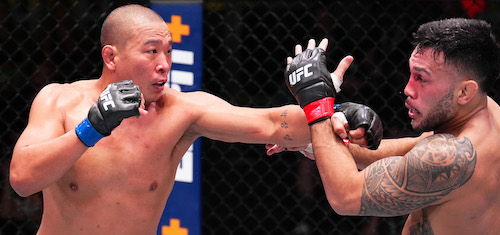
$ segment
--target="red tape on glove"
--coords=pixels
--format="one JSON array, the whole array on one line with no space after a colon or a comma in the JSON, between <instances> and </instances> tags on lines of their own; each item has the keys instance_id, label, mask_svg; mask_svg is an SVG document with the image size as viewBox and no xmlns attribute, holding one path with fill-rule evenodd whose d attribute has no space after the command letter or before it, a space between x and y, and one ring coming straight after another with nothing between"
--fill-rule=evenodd
<instances>
[{"instance_id":1,"label":"red tape on glove","mask_svg":"<svg viewBox=\"0 0 500 235\"><path fill-rule=\"evenodd\" d=\"M310 103L303 107L303 110L306 116L309 125L311 125L315 123L316 122L329 118L333 115L334 111L334 104L335 98L331 97L327 97Z\"/></svg>"}]
</instances>

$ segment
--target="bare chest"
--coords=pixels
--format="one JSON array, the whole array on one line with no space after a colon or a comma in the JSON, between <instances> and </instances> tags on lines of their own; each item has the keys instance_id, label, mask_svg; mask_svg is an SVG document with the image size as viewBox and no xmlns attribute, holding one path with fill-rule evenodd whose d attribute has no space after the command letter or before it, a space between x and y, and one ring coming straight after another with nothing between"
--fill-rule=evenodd
<instances>
[{"instance_id":1,"label":"bare chest","mask_svg":"<svg viewBox=\"0 0 500 235\"><path fill-rule=\"evenodd\" d=\"M83 194L97 195L101 192L111 190L115 192L123 192L131 195L152 192L160 192L164 195L171 190L174 182L177 166L184 153L189 147L192 141L184 137L184 133L188 127L189 122L178 116L163 115L158 112L148 112L148 114L126 119L116 128L112 131L111 135L103 138L93 147L88 149L85 153L74 165L61 180L60 186L72 193L79 192ZM69 128L78 124L79 117L69 120Z\"/></svg>"},{"instance_id":2,"label":"bare chest","mask_svg":"<svg viewBox=\"0 0 500 235\"><path fill-rule=\"evenodd\" d=\"M410 213L402 234L498 234L500 231L500 218L496 215L500 209L500 199L497 194L500 194L500 176L495 169L499 169L500 167L497 162L490 156L479 155L474 174L468 182L448 195L448 200L442 203L424 208L424 209Z\"/></svg>"}]
</instances>

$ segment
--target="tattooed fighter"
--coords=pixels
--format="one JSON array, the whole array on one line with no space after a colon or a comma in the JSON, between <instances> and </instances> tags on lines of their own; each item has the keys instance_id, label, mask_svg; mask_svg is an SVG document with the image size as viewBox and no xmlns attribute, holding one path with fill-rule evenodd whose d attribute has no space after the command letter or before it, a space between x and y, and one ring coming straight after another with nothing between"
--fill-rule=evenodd
<instances>
[{"instance_id":1,"label":"tattooed fighter","mask_svg":"<svg viewBox=\"0 0 500 235\"><path fill-rule=\"evenodd\" d=\"M403 93L407 96L405 104L409 111L412 127L420 131L434 131L434 134L420 141L403 156L377 156L382 159L374 162L361 171L357 168L352 154L337 135L344 126L334 117L332 126L329 120L314 120L310 122L315 159L329 203L336 212L343 215L380 216L392 216L409 215L401 234L500 234L500 144L500 107L487 94L487 89L492 87L499 74L500 62L500 49L491 31L491 26L484 21L467 19L448 19L422 24L414 35L414 49L409 59L410 77ZM308 49L303 52L300 47L296 47L296 58L288 58L289 65L285 75L287 84L301 106L314 105L320 108L324 100L334 98L335 93L331 94L325 78L314 81L304 79L291 85L287 75L316 59L324 59L324 40L317 48L309 42ZM312 63L321 67L321 63ZM384 148L382 141L380 149Z\"/></svg>"}]
</instances>

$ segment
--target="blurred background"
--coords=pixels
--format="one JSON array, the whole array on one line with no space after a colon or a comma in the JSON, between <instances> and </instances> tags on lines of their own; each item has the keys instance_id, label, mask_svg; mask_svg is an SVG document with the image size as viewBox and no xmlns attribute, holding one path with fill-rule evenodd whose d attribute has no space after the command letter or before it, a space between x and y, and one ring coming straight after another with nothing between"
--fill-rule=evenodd
<instances>
[{"instance_id":1,"label":"blurred background","mask_svg":"<svg viewBox=\"0 0 500 235\"><path fill-rule=\"evenodd\" d=\"M403 89L408 77L408 59L412 48L410 44L411 35L421 23L445 18L460 17L485 19L493 25L496 35L500 35L500 3L493 1L432 1L402 0L398 1L270 0L204 0L203 5L203 89L239 106L266 107L295 103L283 82L283 74L286 57L293 54L294 45L298 43L305 45L310 37L319 40L326 37L330 40L327 56L329 69L333 70L340 59L349 54L356 58L345 77L343 89L337 100L363 103L373 108L383 119L385 137L413 136L419 134L412 131L404 106ZM58 1L52 0L1 0L0 6L0 234L34 234L40 221L42 204L40 193L27 198L20 198L11 188L8 181L8 170L13 146L26 125L31 102L39 90L48 83L59 83L99 77L102 67L99 41L100 27L106 15L114 8L129 3L137 3L149 7L149 1L73 0ZM266 156L264 145L230 144L202 138L202 234L400 234L405 217L339 217L330 207L325 197L315 164L297 153L287 152L270 157ZM499 102L498 84L490 95Z\"/></svg>"}]
</instances>

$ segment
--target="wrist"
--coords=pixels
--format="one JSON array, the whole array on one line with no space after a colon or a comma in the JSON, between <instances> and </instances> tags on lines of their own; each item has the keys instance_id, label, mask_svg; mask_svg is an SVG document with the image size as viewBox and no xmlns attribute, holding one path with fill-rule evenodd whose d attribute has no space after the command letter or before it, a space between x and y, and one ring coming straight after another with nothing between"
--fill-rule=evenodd
<instances>
[{"instance_id":1,"label":"wrist","mask_svg":"<svg viewBox=\"0 0 500 235\"><path fill-rule=\"evenodd\" d=\"M318 122L323 120L330 119L331 117L334 113L334 104L335 98L333 97L327 97L315 101L308 104L303 107L303 110L306 116L308 124L311 125Z\"/></svg>"},{"instance_id":2,"label":"wrist","mask_svg":"<svg viewBox=\"0 0 500 235\"><path fill-rule=\"evenodd\" d=\"M89 147L93 147L98 141L104 137L104 135L103 135L96 130L91 124L88 119L89 118L84 119L80 124L75 127L75 132L78 137L85 145Z\"/></svg>"}]
</instances>

